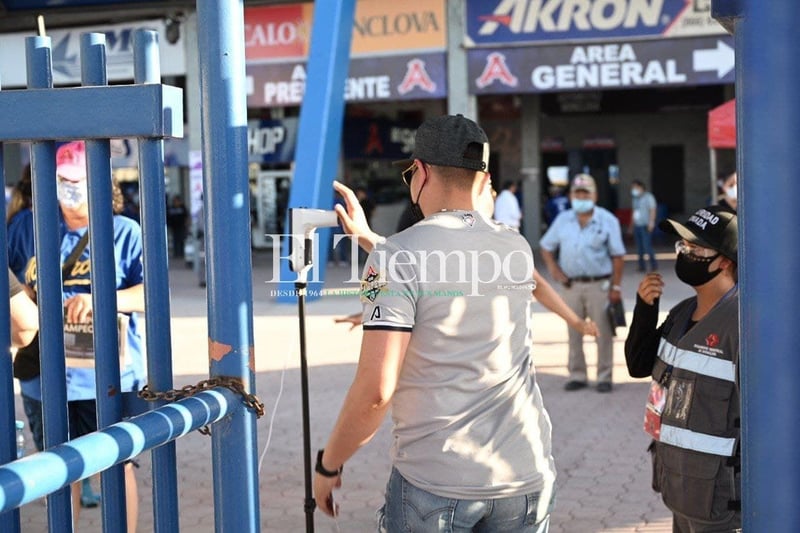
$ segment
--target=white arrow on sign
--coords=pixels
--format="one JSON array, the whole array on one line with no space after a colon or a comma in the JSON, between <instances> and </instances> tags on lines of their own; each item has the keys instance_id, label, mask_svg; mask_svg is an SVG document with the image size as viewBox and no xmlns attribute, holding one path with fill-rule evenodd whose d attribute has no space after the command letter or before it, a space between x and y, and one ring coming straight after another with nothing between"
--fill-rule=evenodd
<instances>
[{"instance_id":1,"label":"white arrow on sign","mask_svg":"<svg viewBox=\"0 0 800 533\"><path fill-rule=\"evenodd\" d=\"M703 71L717 71L718 78L722 78L730 72L734 68L735 62L735 58L734 49L722 41L718 39L716 48L712 49L693 50L693 69L698 72Z\"/></svg>"}]
</instances>

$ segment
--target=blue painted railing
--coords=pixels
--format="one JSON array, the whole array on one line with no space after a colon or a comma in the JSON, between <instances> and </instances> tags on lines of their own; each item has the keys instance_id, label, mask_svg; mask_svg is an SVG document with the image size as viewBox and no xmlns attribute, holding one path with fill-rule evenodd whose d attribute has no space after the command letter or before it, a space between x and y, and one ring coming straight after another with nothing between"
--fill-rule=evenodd
<instances>
[{"instance_id":1,"label":"blue painted railing","mask_svg":"<svg viewBox=\"0 0 800 533\"><path fill-rule=\"evenodd\" d=\"M144 273L148 388L160 391L172 388L169 288L164 201L163 138L183 136L183 107L181 90L160 84L157 35L139 30L134 39L135 84L108 86L105 70L105 46L103 34L84 34L81 43L82 87L53 89L51 42L46 36L26 39L28 90L0 91L0 178L4 142L30 142L38 284L41 350L49 354L64 353L59 232L55 158L56 141L86 140L89 187L91 258L96 353L106 355L97 361L98 431L68 442L64 357L42 357L41 370L43 397L45 451L15 461L12 369L9 358L0 358L0 508L4 532L20 531L18 506L46 495L49 531L72 531L69 484L101 471L103 478L103 531L126 531L123 461L152 449L155 532L179 532L175 439L203 425L217 423L211 437L216 531L260 531L255 422L256 413L242 402L241 395L224 388L210 389L176 403L152 402L153 411L122 422L119 395L105 394L109 387L119 389L113 252L110 213L110 138L138 138ZM243 0L197 0L207 263L210 377L233 377L247 393L255 393L247 155ZM305 150L292 191L293 204L330 208L332 179L341 133L344 81L355 0L316 4L316 17L333 23L315 26L306 99L302 115L301 148ZM10 346L8 312L0 313L0 347ZM0 231L0 264L8 259L4 227ZM1 279L0 296L8 295L6 280Z\"/></svg>"}]
</instances>

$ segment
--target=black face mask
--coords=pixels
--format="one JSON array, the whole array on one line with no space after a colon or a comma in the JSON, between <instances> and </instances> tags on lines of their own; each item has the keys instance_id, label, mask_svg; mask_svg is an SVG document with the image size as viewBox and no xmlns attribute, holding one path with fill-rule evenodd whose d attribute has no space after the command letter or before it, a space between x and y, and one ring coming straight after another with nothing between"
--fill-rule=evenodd
<instances>
[{"instance_id":1,"label":"black face mask","mask_svg":"<svg viewBox=\"0 0 800 533\"><path fill-rule=\"evenodd\" d=\"M712 271L708 270L709 264L719 257L720 253L708 258L703 258L685 254L679 253L676 260L675 267L675 271L678 278L683 282L691 286L696 287L703 285L713 279L722 272L722 267Z\"/></svg>"},{"instance_id":2,"label":"black face mask","mask_svg":"<svg viewBox=\"0 0 800 533\"><path fill-rule=\"evenodd\" d=\"M422 189L423 189L425 184L424 182L419 191L416 201L412 200L411 205L411 213L414 224L424 219L425 216L421 209L419 205L419 199L421 196Z\"/></svg>"}]
</instances>

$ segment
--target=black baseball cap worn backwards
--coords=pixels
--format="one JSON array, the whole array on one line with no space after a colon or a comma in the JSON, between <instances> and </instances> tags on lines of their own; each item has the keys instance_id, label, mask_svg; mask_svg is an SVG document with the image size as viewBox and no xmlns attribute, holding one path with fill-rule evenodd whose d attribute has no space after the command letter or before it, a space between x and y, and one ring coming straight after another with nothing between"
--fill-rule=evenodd
<instances>
[{"instance_id":1,"label":"black baseball cap worn backwards","mask_svg":"<svg viewBox=\"0 0 800 533\"><path fill-rule=\"evenodd\" d=\"M479 171L488 172L489 158L489 143L485 132L473 121L459 114L431 118L422 123L417 130L415 137L415 145L411 158L392 162L393 165L403 168L407 168L417 159L432 165L464 168Z\"/></svg>"},{"instance_id":2,"label":"black baseball cap worn backwards","mask_svg":"<svg viewBox=\"0 0 800 533\"><path fill-rule=\"evenodd\" d=\"M665 219L659 224L659 228L666 233L677 235L691 243L718 251L724 256L737 263L738 241L738 228L737 215L724 206L714 205L699 209L683 224L671 219Z\"/></svg>"}]
</instances>

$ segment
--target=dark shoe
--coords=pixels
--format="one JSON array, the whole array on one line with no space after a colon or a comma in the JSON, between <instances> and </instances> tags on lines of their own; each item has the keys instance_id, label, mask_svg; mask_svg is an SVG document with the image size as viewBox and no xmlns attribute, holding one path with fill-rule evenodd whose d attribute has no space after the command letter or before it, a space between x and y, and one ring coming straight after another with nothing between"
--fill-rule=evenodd
<instances>
[{"instance_id":1,"label":"dark shoe","mask_svg":"<svg viewBox=\"0 0 800 533\"><path fill-rule=\"evenodd\" d=\"M573 391L578 390L584 388L588 386L586 382L573 380L567 382L563 388L567 391Z\"/></svg>"},{"instance_id":2,"label":"dark shoe","mask_svg":"<svg viewBox=\"0 0 800 533\"><path fill-rule=\"evenodd\" d=\"M597 384L596 388L597 392L602 393L606 393L611 392L613 387L611 382L601 382Z\"/></svg>"}]
</instances>

